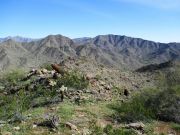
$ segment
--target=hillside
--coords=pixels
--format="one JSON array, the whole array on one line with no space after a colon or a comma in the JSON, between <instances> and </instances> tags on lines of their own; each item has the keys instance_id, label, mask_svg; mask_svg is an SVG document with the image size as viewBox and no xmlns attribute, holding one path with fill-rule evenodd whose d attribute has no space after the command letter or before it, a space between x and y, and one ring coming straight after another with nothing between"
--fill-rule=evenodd
<instances>
[{"instance_id":1,"label":"hillside","mask_svg":"<svg viewBox=\"0 0 180 135\"><path fill-rule=\"evenodd\" d=\"M95 135L158 135L163 133L168 135L170 133L179 135L179 128L180 118L178 114L180 110L179 101L179 84L180 80L179 75L179 65L174 64L172 67L166 67L166 70L159 70L155 72L139 72L123 71L112 68L106 67L95 61L82 57L75 59L69 59L65 60L58 65L57 64L49 65L48 64L25 72L21 70L14 70L4 73L0 78L0 132L2 135L11 134L25 134L29 135L40 134L44 135L49 134L72 135L70 134Z\"/></svg>"},{"instance_id":2,"label":"hillside","mask_svg":"<svg viewBox=\"0 0 180 135\"><path fill-rule=\"evenodd\" d=\"M89 38L75 39L73 40L67 37L60 35L50 35L42 39L36 41L26 42L18 42L11 39L0 43L0 52L2 52L0 56L1 61L0 68L2 70L17 67L27 68L36 67L45 63L54 62L58 63L65 59L69 57L86 57L92 60L92 61L96 61L106 66L113 67L120 69L129 69L133 70L149 64L165 62L169 60L176 59L180 59L180 43L171 43L167 44L163 43L158 43L137 38L133 38L124 36L114 35L101 35L93 38Z\"/></svg>"}]
</instances>

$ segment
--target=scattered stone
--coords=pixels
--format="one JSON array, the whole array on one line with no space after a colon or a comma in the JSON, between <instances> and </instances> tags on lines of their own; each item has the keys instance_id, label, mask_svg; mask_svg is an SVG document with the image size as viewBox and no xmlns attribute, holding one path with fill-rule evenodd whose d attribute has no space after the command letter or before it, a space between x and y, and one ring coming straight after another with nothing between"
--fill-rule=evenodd
<instances>
[{"instance_id":1,"label":"scattered stone","mask_svg":"<svg viewBox=\"0 0 180 135\"><path fill-rule=\"evenodd\" d=\"M108 85L106 86L105 87L106 90L110 90L112 88Z\"/></svg>"},{"instance_id":2,"label":"scattered stone","mask_svg":"<svg viewBox=\"0 0 180 135\"><path fill-rule=\"evenodd\" d=\"M126 128L132 128L138 130L144 130L142 129L146 126L141 122L136 122L138 123L131 123L126 126Z\"/></svg>"},{"instance_id":3,"label":"scattered stone","mask_svg":"<svg viewBox=\"0 0 180 135\"><path fill-rule=\"evenodd\" d=\"M50 128L54 128L57 129L59 125L60 122L59 117L54 115L54 116L51 117L53 118L48 118L48 119L42 122L37 124L37 126L41 126Z\"/></svg>"},{"instance_id":4,"label":"scattered stone","mask_svg":"<svg viewBox=\"0 0 180 135\"><path fill-rule=\"evenodd\" d=\"M20 127L18 125L17 127L13 127L14 130L19 131L20 129Z\"/></svg>"},{"instance_id":5,"label":"scattered stone","mask_svg":"<svg viewBox=\"0 0 180 135\"><path fill-rule=\"evenodd\" d=\"M6 132L1 132L2 135L12 135L12 133L10 132L4 131Z\"/></svg>"},{"instance_id":6,"label":"scattered stone","mask_svg":"<svg viewBox=\"0 0 180 135\"><path fill-rule=\"evenodd\" d=\"M0 124L6 124L8 122L0 120Z\"/></svg>"},{"instance_id":7,"label":"scattered stone","mask_svg":"<svg viewBox=\"0 0 180 135\"><path fill-rule=\"evenodd\" d=\"M94 75L90 73L89 73L87 74L86 75L86 79L89 80L94 79Z\"/></svg>"},{"instance_id":8,"label":"scattered stone","mask_svg":"<svg viewBox=\"0 0 180 135\"><path fill-rule=\"evenodd\" d=\"M90 133L89 129L84 128L82 132L82 135L90 135Z\"/></svg>"},{"instance_id":9,"label":"scattered stone","mask_svg":"<svg viewBox=\"0 0 180 135\"><path fill-rule=\"evenodd\" d=\"M37 75L42 75L43 74L41 70L36 70L35 73Z\"/></svg>"},{"instance_id":10,"label":"scattered stone","mask_svg":"<svg viewBox=\"0 0 180 135\"><path fill-rule=\"evenodd\" d=\"M1 121L0 119L0 128L4 126L7 122L5 121Z\"/></svg>"},{"instance_id":11,"label":"scattered stone","mask_svg":"<svg viewBox=\"0 0 180 135\"><path fill-rule=\"evenodd\" d=\"M44 74L47 74L48 72L48 70L44 68L42 70L41 68L41 72Z\"/></svg>"},{"instance_id":12,"label":"scattered stone","mask_svg":"<svg viewBox=\"0 0 180 135\"><path fill-rule=\"evenodd\" d=\"M57 83L55 81L51 80L48 81L50 87L51 86L55 86Z\"/></svg>"},{"instance_id":13,"label":"scattered stone","mask_svg":"<svg viewBox=\"0 0 180 135\"><path fill-rule=\"evenodd\" d=\"M76 126L73 124L69 122L66 122L65 125L67 127L71 130L79 131L78 130L77 126Z\"/></svg>"},{"instance_id":14,"label":"scattered stone","mask_svg":"<svg viewBox=\"0 0 180 135\"><path fill-rule=\"evenodd\" d=\"M4 86L0 86L0 90L4 90L6 88Z\"/></svg>"},{"instance_id":15,"label":"scattered stone","mask_svg":"<svg viewBox=\"0 0 180 135\"><path fill-rule=\"evenodd\" d=\"M99 82L101 86L105 86L107 84L105 82L101 81L99 81Z\"/></svg>"},{"instance_id":16,"label":"scattered stone","mask_svg":"<svg viewBox=\"0 0 180 135\"><path fill-rule=\"evenodd\" d=\"M4 95L8 95L8 93L7 92L3 92Z\"/></svg>"},{"instance_id":17,"label":"scattered stone","mask_svg":"<svg viewBox=\"0 0 180 135\"><path fill-rule=\"evenodd\" d=\"M33 123L32 128L36 128L37 126L38 125L34 124Z\"/></svg>"},{"instance_id":18,"label":"scattered stone","mask_svg":"<svg viewBox=\"0 0 180 135\"><path fill-rule=\"evenodd\" d=\"M176 135L176 133L172 131L168 131L168 135Z\"/></svg>"}]
</instances>

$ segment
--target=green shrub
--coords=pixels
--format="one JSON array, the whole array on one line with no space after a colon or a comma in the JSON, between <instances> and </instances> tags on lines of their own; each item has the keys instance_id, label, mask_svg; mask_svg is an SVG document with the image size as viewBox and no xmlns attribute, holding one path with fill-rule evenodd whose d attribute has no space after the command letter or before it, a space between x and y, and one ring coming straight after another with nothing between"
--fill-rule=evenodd
<instances>
[{"instance_id":1,"label":"green shrub","mask_svg":"<svg viewBox=\"0 0 180 135\"><path fill-rule=\"evenodd\" d=\"M52 70L51 64L49 63L44 63L44 64L40 66L40 68L44 68L48 70Z\"/></svg>"},{"instance_id":2,"label":"green shrub","mask_svg":"<svg viewBox=\"0 0 180 135\"><path fill-rule=\"evenodd\" d=\"M23 111L27 110L27 109L29 106L29 102L26 100L30 100L25 96L27 95L24 95L24 91L22 90L20 90L19 93L13 95L9 95L1 96L1 98L3 101L4 102L3 105L0 106L0 119L6 120L11 118L15 113L20 113L21 115Z\"/></svg>"},{"instance_id":3,"label":"green shrub","mask_svg":"<svg viewBox=\"0 0 180 135\"><path fill-rule=\"evenodd\" d=\"M43 106L47 104L52 103L51 101L56 95L56 91L55 89L51 89L51 90L45 88L47 87L44 86L39 84L33 91L30 90L28 91L23 88L18 91L14 94L3 95L3 94L1 95L0 100L1 103L0 108L0 119L6 120L12 117L14 113L18 112L20 113L24 113L22 112L26 111L32 107L35 106ZM34 105L34 102L38 104L36 104ZM43 100L38 100L41 99L42 99L43 97Z\"/></svg>"},{"instance_id":4,"label":"green shrub","mask_svg":"<svg viewBox=\"0 0 180 135\"><path fill-rule=\"evenodd\" d=\"M111 135L136 135L134 131L130 129L116 128L115 128L111 125L110 124L108 125L104 128L101 127L96 125L96 121L94 120L92 121L91 122L90 127L91 131L91 135L104 135L102 134Z\"/></svg>"},{"instance_id":5,"label":"green shrub","mask_svg":"<svg viewBox=\"0 0 180 135\"><path fill-rule=\"evenodd\" d=\"M145 92L141 94L137 94L129 101L125 102L121 104L120 103L114 104L111 106L110 107L116 111L116 114L113 116L120 118L120 121L123 122L132 122L140 120L147 120L153 118L155 118L154 108L152 108L149 106L147 104L148 99L154 96L153 93L149 92L145 91L147 92ZM150 91L152 91L151 89Z\"/></svg>"},{"instance_id":6,"label":"green shrub","mask_svg":"<svg viewBox=\"0 0 180 135\"><path fill-rule=\"evenodd\" d=\"M90 123L90 127L89 127L91 131L91 134L89 135L103 135L104 131L103 133L103 128L102 128L96 124L96 120L92 120Z\"/></svg>"},{"instance_id":7,"label":"green shrub","mask_svg":"<svg viewBox=\"0 0 180 135\"><path fill-rule=\"evenodd\" d=\"M109 124L102 130L108 135L113 133L113 126Z\"/></svg>"},{"instance_id":8,"label":"green shrub","mask_svg":"<svg viewBox=\"0 0 180 135\"><path fill-rule=\"evenodd\" d=\"M66 121L70 119L71 117L72 119L72 116L75 112L75 107L70 103L64 103L62 106L61 104L59 110L58 108L58 113L61 117L63 121Z\"/></svg>"},{"instance_id":9,"label":"green shrub","mask_svg":"<svg viewBox=\"0 0 180 135\"><path fill-rule=\"evenodd\" d=\"M171 126L171 128L178 132L180 132L180 124L174 123L172 123Z\"/></svg>"},{"instance_id":10,"label":"green shrub","mask_svg":"<svg viewBox=\"0 0 180 135\"><path fill-rule=\"evenodd\" d=\"M180 107L178 103L180 100L180 79L179 74L180 72L176 71L168 71L164 72L160 72L158 78L156 79L160 81L158 87L160 88L150 89L144 90L140 93L135 94L130 100L126 101L123 103L117 103L109 106L117 112L112 116L117 119L121 122L127 122L144 121L148 121L153 119L167 121L171 121L179 123L180 121L178 114Z\"/></svg>"},{"instance_id":11,"label":"green shrub","mask_svg":"<svg viewBox=\"0 0 180 135\"><path fill-rule=\"evenodd\" d=\"M69 72L63 76L58 80L58 86L62 86L63 85L67 87L70 87L78 89L83 89L88 87L89 83L84 76L79 73L75 71L70 71L72 72Z\"/></svg>"},{"instance_id":12,"label":"green shrub","mask_svg":"<svg viewBox=\"0 0 180 135\"><path fill-rule=\"evenodd\" d=\"M18 82L25 77L25 72L22 70L14 70L7 73L4 73L0 79L0 83L5 86L13 85L17 85Z\"/></svg>"},{"instance_id":13,"label":"green shrub","mask_svg":"<svg viewBox=\"0 0 180 135\"><path fill-rule=\"evenodd\" d=\"M154 119L158 120L159 119L167 121L170 121L179 122L179 119L176 119L178 115L178 110L180 109L178 105L178 100L179 102L180 98L177 94L177 90L179 93L179 87L174 87L176 88L168 88L163 90L153 89L145 90L144 92L137 94L136 95L132 97L132 99L121 104L121 103L114 104L111 106L110 107L116 111L116 112L113 117L116 118L118 117L119 121L122 122L127 122L144 121L148 121Z\"/></svg>"}]
</instances>

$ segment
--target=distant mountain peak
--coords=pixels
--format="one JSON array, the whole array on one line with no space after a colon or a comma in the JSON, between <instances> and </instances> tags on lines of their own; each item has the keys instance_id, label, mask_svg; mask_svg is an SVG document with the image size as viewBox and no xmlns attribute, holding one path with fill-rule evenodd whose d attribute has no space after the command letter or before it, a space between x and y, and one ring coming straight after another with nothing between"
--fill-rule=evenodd
<instances>
[{"instance_id":1,"label":"distant mountain peak","mask_svg":"<svg viewBox=\"0 0 180 135\"><path fill-rule=\"evenodd\" d=\"M27 37L15 36L7 36L9 37L1 38L0 39L0 43L1 43L5 41L10 40L10 39L15 41L18 42L27 42L36 41L39 39L26 38Z\"/></svg>"}]
</instances>

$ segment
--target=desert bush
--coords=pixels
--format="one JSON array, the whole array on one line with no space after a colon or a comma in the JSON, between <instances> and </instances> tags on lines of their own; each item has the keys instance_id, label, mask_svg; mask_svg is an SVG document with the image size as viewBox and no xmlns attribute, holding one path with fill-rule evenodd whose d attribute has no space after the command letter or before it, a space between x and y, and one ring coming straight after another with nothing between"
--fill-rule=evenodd
<instances>
[{"instance_id":1,"label":"desert bush","mask_svg":"<svg viewBox=\"0 0 180 135\"><path fill-rule=\"evenodd\" d=\"M88 87L89 83L84 76L76 71L72 71L65 74L65 75L60 78L58 82L58 86L60 86L65 85L65 86L74 88L79 89L83 89Z\"/></svg>"},{"instance_id":2,"label":"desert bush","mask_svg":"<svg viewBox=\"0 0 180 135\"><path fill-rule=\"evenodd\" d=\"M44 64L40 66L40 68L44 68L48 70L52 70L51 64L49 63L44 63Z\"/></svg>"},{"instance_id":3,"label":"desert bush","mask_svg":"<svg viewBox=\"0 0 180 135\"><path fill-rule=\"evenodd\" d=\"M72 118L72 117L75 112L75 108L72 103L65 102L62 106L61 104L60 106L57 113L60 115L63 121L66 121Z\"/></svg>"},{"instance_id":4,"label":"desert bush","mask_svg":"<svg viewBox=\"0 0 180 135\"><path fill-rule=\"evenodd\" d=\"M112 107L112 109L116 110L116 114L114 114L114 118L118 118L119 121L124 122L146 121L148 121L154 119L158 120L159 119L165 121L170 121L179 122L179 118L178 114L180 113L180 108L178 103L180 100L176 93L177 90L171 88L163 90L151 89L150 89L143 92L135 95L131 100L123 103L122 104L118 103L114 105L110 106Z\"/></svg>"},{"instance_id":5,"label":"desert bush","mask_svg":"<svg viewBox=\"0 0 180 135\"><path fill-rule=\"evenodd\" d=\"M179 74L180 72L177 70L168 71L159 73L157 79L159 82L158 88L142 90L143 91L138 93L134 94L130 100L123 102L125 103L121 103L111 104L113 105L109 106L117 112L113 115L114 118L119 120L121 122L125 122L146 121L150 121L153 119L167 121L171 121L175 122L180 123L180 116L179 118L180 110L180 104L179 106L180 100L180 81Z\"/></svg>"},{"instance_id":6,"label":"desert bush","mask_svg":"<svg viewBox=\"0 0 180 135\"><path fill-rule=\"evenodd\" d=\"M25 71L21 70L12 70L14 71L7 72L2 75L0 79L0 83L5 86L6 84L6 86L13 85L17 85L18 82L23 78L24 78L25 74Z\"/></svg>"},{"instance_id":7,"label":"desert bush","mask_svg":"<svg viewBox=\"0 0 180 135\"><path fill-rule=\"evenodd\" d=\"M118 117L118 120L122 122L131 122L150 119L153 118L155 118L154 108L149 107L147 104L148 99L151 97L153 97L153 94L150 92L145 92L142 94L137 94L129 101L125 102L121 104L121 103L114 104L110 107L112 107L112 109L116 110L116 115L115 113L113 117Z\"/></svg>"},{"instance_id":8,"label":"desert bush","mask_svg":"<svg viewBox=\"0 0 180 135\"><path fill-rule=\"evenodd\" d=\"M180 132L180 124L174 123L172 123L171 126L171 128L178 132Z\"/></svg>"},{"instance_id":9,"label":"desert bush","mask_svg":"<svg viewBox=\"0 0 180 135\"><path fill-rule=\"evenodd\" d=\"M102 128L96 124L96 120L93 119L90 123L90 126L89 127L91 131L91 135L103 135L103 128Z\"/></svg>"},{"instance_id":10,"label":"desert bush","mask_svg":"<svg viewBox=\"0 0 180 135\"><path fill-rule=\"evenodd\" d=\"M13 95L3 95L1 96L1 100L4 102L3 105L0 106L0 119L6 120L8 119L12 119L10 118L14 116L13 115L17 113L22 114L22 112L26 110L28 108L29 104L28 100L29 101L30 101L26 95L24 95L24 90L20 90L19 93L17 93Z\"/></svg>"},{"instance_id":11,"label":"desert bush","mask_svg":"<svg viewBox=\"0 0 180 135\"><path fill-rule=\"evenodd\" d=\"M53 99L56 94L56 89L47 90L46 86L39 84L32 90L29 90L25 89L27 83L21 81L21 79L23 76L21 73L17 72L12 72L14 73L10 73L3 77L6 79L2 81L8 81L5 85L4 93L5 92L9 90L12 84L14 88L15 87L18 86L19 88L19 90L15 93L9 93L8 95L4 94L1 94L0 99L0 119L4 120L11 119L15 113L17 113L21 114L25 111L32 107L33 102L42 97L46 100L42 101L44 103L39 102L38 104L42 103L40 104L46 105L46 103L51 103L52 98ZM51 101L47 101L48 100L49 100Z\"/></svg>"}]
</instances>

